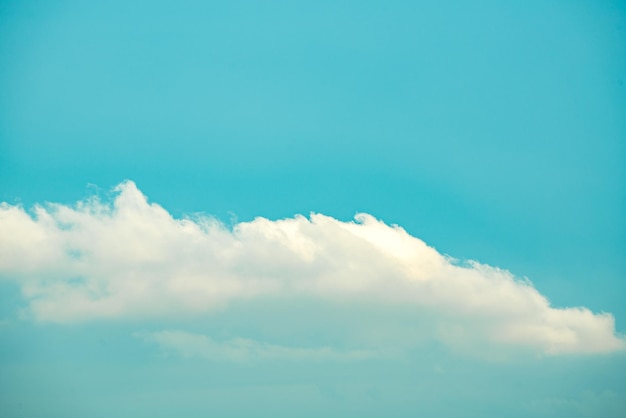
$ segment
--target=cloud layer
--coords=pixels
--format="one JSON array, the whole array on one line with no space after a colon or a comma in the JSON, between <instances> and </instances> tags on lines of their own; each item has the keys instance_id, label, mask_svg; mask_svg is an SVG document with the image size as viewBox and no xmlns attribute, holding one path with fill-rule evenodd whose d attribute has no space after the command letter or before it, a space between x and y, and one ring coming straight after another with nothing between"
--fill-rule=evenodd
<instances>
[{"instance_id":1,"label":"cloud layer","mask_svg":"<svg viewBox=\"0 0 626 418\"><path fill-rule=\"evenodd\" d=\"M292 360L297 361L301 360L318 361L356 361L370 358L375 354L364 350L339 351L329 347L292 347L263 343L249 339L240 338L224 341L217 341L206 335L176 330L165 330L157 332L145 332L135 333L133 336L158 345L167 353L171 352L184 358L200 358L217 362L224 361L242 363L260 360Z\"/></svg>"},{"instance_id":2,"label":"cloud layer","mask_svg":"<svg viewBox=\"0 0 626 418\"><path fill-rule=\"evenodd\" d=\"M585 308L557 309L527 281L517 279L507 271L473 262L461 266L396 225L390 226L365 213L357 215L354 222L344 222L319 214L272 221L262 218L240 223L229 229L211 217L176 219L160 206L149 202L131 181L118 185L113 202L103 202L94 197L71 206L56 204L36 206L30 214L21 207L3 203L0 207L0 277L18 282L27 303L25 314L36 320L62 323L103 319L196 317L226 310L233 304L273 298L288 299L306 298L343 305L362 304L375 308L404 310L414 308L425 314L421 320L432 322L433 337L459 347L473 340L492 345L528 348L539 353L601 353L625 349L624 338L615 335L614 318L609 314L595 314ZM201 343L205 348L213 344L209 338Z\"/></svg>"}]
</instances>

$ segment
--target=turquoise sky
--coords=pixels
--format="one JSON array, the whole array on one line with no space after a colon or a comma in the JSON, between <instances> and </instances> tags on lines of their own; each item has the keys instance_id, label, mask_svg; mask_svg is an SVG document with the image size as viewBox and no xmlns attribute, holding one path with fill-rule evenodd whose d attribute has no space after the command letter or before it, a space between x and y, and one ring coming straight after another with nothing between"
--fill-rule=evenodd
<instances>
[{"instance_id":1,"label":"turquoise sky","mask_svg":"<svg viewBox=\"0 0 626 418\"><path fill-rule=\"evenodd\" d=\"M612 313L618 340L626 329L626 9L621 1L282 2L26 1L0 3L0 198L6 208L22 208L34 218L33 205L57 202L69 207L92 195L119 208L143 207L133 187L111 190L126 179L175 218L217 216L252 251L232 268L180 255L201 274L233 274L246 290L259 270L270 279L305 274L278 251L256 252L275 244L258 224L242 239L235 225L261 217L276 220L318 212L345 223L364 211L388 225L396 224L438 251L462 261L473 260L528 278L553 308L586 307L595 314ZM95 232L102 218L92 213L83 220L56 218L56 229L35 229L8 216L0 219L0 378L0 415L10 417L306 416L545 417L620 417L626 410L625 352L554 354L538 342L532 353L503 350L487 330L479 352L438 337L413 338L413 331L454 315L443 306L447 293L424 312L378 305L376 297L359 302L312 294L233 302L200 314L124 306L113 315L76 310L71 321L57 313L64 302L54 285L91 286L93 276L109 287L109 277L87 257L78 271L53 255L54 237L66 235L78 260L104 238ZM337 247L333 267L352 260L378 278L394 277L396 267L363 247L311 218L310 240ZM137 237L141 249L155 242L175 253L177 235L144 235L170 226L147 209L111 231L111 248L123 247ZM498 311L455 324L472 333L499 315ZM131 260L114 272L136 272L127 281L146 273L146 263ZM161 306L171 303L167 293L128 299ZM225 353L241 349L240 338L251 361L234 360ZM359 353L383 348L396 354L360 358ZM163 337L192 344L194 349L165 345ZM151 268L170 272L161 257ZM210 239L216 255L222 241Z\"/></svg>"}]
</instances>

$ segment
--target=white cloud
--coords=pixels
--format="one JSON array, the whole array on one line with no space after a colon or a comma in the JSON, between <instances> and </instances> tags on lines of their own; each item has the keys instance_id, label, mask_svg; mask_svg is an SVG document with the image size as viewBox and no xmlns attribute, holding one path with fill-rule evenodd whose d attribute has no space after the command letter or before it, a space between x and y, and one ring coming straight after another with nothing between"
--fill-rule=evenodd
<instances>
[{"instance_id":1,"label":"white cloud","mask_svg":"<svg viewBox=\"0 0 626 418\"><path fill-rule=\"evenodd\" d=\"M135 333L134 336L158 345L167 353L172 352L185 358L200 358L217 362L227 361L234 362L248 362L260 360L291 360L295 361L302 360L325 361L355 361L367 359L373 356L372 352L361 350L339 351L329 347L316 347L312 348L292 347L263 343L250 339L238 338L225 341L217 341L205 335L176 330L165 330L157 332L143 332Z\"/></svg>"},{"instance_id":2,"label":"white cloud","mask_svg":"<svg viewBox=\"0 0 626 418\"><path fill-rule=\"evenodd\" d=\"M507 271L476 263L460 266L397 226L389 226L367 214L356 215L355 222L344 222L319 214L273 221L261 218L235 225L231 230L209 217L175 219L159 205L149 203L133 182L124 182L116 188L117 195L111 204L94 198L81 202L74 207L56 204L35 207L33 217L20 206L0 205L0 275L18 281L28 305L26 313L38 321L67 322L97 319L197 316L228 308L232 302L244 303L265 298L310 298L340 304L363 303L388 309L417 307L436 323L436 338L459 348L471 341L514 347L527 347L541 353L599 353L625 349L624 338L615 335L614 318L609 314L595 314L585 308L555 309L529 282L516 279Z\"/></svg>"}]
</instances>

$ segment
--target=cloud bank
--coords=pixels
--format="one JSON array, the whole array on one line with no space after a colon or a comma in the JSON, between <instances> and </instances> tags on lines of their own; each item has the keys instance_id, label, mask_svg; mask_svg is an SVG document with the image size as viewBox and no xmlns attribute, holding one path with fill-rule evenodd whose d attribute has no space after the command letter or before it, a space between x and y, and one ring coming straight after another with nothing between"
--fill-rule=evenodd
<instances>
[{"instance_id":1,"label":"cloud bank","mask_svg":"<svg viewBox=\"0 0 626 418\"><path fill-rule=\"evenodd\" d=\"M414 308L427 313L421 320L433 322L434 338L459 347L471 340L493 345L527 348L539 353L603 353L625 349L624 338L615 334L614 319L609 313L595 314L585 308L556 308L527 281L517 279L507 271L474 262L461 266L396 225L389 226L367 214L358 214L353 222L344 222L319 214L272 221L260 218L228 228L213 218L204 216L175 219L162 207L148 201L132 182L126 181L116 187L113 202L103 202L95 197L70 206L58 204L36 205L30 214L21 207L4 203L0 205L0 277L18 282L27 305L25 315L35 320L61 323L94 320L117 320L135 318L199 317L228 309L234 303L243 304L270 298L285 299L309 298L342 305L363 304L372 308L404 310ZM190 336L163 334L152 338L174 340ZM211 347L211 340L201 340L200 346ZM248 350L259 354L263 349L256 347Z\"/></svg>"}]
</instances>

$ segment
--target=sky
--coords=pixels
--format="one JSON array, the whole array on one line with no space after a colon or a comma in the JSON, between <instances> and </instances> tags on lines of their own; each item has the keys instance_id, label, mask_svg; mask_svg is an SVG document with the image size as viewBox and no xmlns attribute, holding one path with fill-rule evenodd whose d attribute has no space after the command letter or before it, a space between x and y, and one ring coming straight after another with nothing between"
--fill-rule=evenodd
<instances>
[{"instance_id":1,"label":"sky","mask_svg":"<svg viewBox=\"0 0 626 418\"><path fill-rule=\"evenodd\" d=\"M626 23L626 6L620 1L217 2L8 0L0 2L0 341L0 415L10 417L242 417L246 416L361 417L623 417L626 412Z\"/></svg>"}]
</instances>

